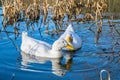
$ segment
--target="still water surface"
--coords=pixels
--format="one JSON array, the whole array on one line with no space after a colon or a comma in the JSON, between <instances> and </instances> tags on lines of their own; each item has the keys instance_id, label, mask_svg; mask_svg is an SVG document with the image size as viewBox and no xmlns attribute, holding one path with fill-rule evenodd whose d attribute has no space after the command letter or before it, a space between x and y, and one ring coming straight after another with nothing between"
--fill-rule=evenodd
<instances>
[{"instance_id":1,"label":"still water surface","mask_svg":"<svg viewBox=\"0 0 120 80\"><path fill-rule=\"evenodd\" d=\"M9 34L9 39L5 32L1 32L0 35L0 80L99 80L99 74L102 69L105 69L109 71L111 76L111 80L120 80L120 67L119 69L120 63L120 56L118 56L118 54L120 50L120 46L115 47L115 51L114 55L112 54L111 49L113 45L113 41L110 34L110 27L109 29L108 25L103 25L104 29L98 45L95 44L94 40L94 36L93 32L88 30L86 26L90 24L77 24L79 25L75 25L75 30L78 35L81 36L83 44L82 43L82 47L80 50L73 52L65 52L64 50L64 56L63 58L55 59L44 58L28 55L27 55L23 52L20 50L21 40L21 33L19 36L15 41L14 36L14 34ZM41 35L42 33L42 37L41 38L36 28L32 35L31 35L29 31L29 36L30 36L37 39L45 41L51 44L60 36L54 36L52 37L44 33L44 28L42 28ZM25 28L24 25L26 23L22 22L20 26L21 28L21 32ZM2 28L2 16L0 16L0 28ZM8 27L8 30L12 31L11 27ZM116 37L119 41L120 40L118 36L116 35L115 39ZM16 51L15 44L18 48ZM50 25L52 26L52 22ZM106 21L105 19L104 23ZM107 75L103 76L106 77L106 76ZM94 30L94 25L93 28Z\"/></svg>"}]
</instances>

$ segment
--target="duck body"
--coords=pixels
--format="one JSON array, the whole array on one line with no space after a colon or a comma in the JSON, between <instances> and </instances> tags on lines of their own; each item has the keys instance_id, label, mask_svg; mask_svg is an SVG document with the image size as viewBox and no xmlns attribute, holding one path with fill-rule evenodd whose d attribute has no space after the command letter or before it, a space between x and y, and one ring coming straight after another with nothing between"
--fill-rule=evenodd
<instances>
[{"instance_id":1,"label":"duck body","mask_svg":"<svg viewBox=\"0 0 120 80\"><path fill-rule=\"evenodd\" d=\"M62 51L61 51L63 47L67 46L67 45L66 41L62 40L57 40L52 44L54 45L51 45L45 42L40 40L34 39L28 36L26 32L22 32L22 39L21 50L26 53L29 54L41 57L56 58L62 57Z\"/></svg>"},{"instance_id":2,"label":"duck body","mask_svg":"<svg viewBox=\"0 0 120 80\"><path fill-rule=\"evenodd\" d=\"M80 39L79 35L76 34L71 24L67 27L67 28L65 32L61 35L60 39L65 39L69 42L70 42L74 49L76 50L80 48L81 48L82 42L81 37ZM67 40L68 38L67 37L71 38L73 40ZM64 50L69 50L71 49L64 48Z\"/></svg>"}]
</instances>

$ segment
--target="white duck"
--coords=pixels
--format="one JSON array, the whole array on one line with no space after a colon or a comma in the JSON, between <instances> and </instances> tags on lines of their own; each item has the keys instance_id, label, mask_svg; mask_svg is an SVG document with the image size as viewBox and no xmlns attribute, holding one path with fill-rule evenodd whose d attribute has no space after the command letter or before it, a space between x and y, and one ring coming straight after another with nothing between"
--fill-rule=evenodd
<instances>
[{"instance_id":1,"label":"white duck","mask_svg":"<svg viewBox=\"0 0 120 80\"><path fill-rule=\"evenodd\" d=\"M82 42L81 38L76 34L72 26L72 24L70 24L67 28L65 32L61 35L59 39L65 39L69 44L70 42L73 47L75 51L76 50L80 48L81 48ZM68 48L63 48L66 50L71 50Z\"/></svg>"},{"instance_id":2,"label":"white duck","mask_svg":"<svg viewBox=\"0 0 120 80\"><path fill-rule=\"evenodd\" d=\"M62 48L66 47L72 50L74 50L74 48L70 45L67 43L68 42L63 39L57 40L52 44L54 45L51 45L43 41L37 40L32 38L28 36L27 37L27 32L22 32L22 39L21 50L26 53L29 54L42 57L57 58L62 57L62 50L61 52Z\"/></svg>"}]
</instances>

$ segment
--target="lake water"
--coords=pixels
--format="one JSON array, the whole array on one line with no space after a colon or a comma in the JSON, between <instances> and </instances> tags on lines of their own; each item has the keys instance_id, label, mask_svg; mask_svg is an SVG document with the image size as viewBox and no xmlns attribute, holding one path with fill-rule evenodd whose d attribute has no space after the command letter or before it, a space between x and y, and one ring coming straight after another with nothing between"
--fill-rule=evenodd
<instances>
[{"instance_id":1,"label":"lake water","mask_svg":"<svg viewBox=\"0 0 120 80\"><path fill-rule=\"evenodd\" d=\"M91 24L75 24L74 27L76 32L82 39L82 48L74 52L65 52L64 50L64 57L59 59L54 59L44 58L28 55L27 55L20 50L21 40L21 34L18 36L16 40L15 41L14 34L8 34L5 32L1 32L0 35L0 80L100 80L100 72L102 69L106 69L109 72L111 76L111 80L120 80L120 55L119 57L120 49L120 45L114 46L114 43L117 39L119 43L120 41L120 36L119 38L116 32L115 35L115 39L114 41L111 37L110 30L110 29L107 23L107 20L104 20L103 31L98 45L96 45L95 40L94 42L95 37L94 33L92 31L88 30L88 27L87 26ZM54 36L52 36L45 34L44 29L45 31L44 26L41 30L41 33L42 37L40 36L38 31L36 27L32 34L31 35L29 30L28 32L29 36L30 36L37 39L45 41L51 44L58 38L60 37L56 35ZM22 22L20 26L20 31L21 33L24 29L26 31L24 22ZM2 16L0 16L0 29L2 29ZM12 31L12 27L10 25L7 29L8 31ZM115 24L118 29L120 32L119 24ZM113 55L112 49L114 47L114 53ZM104 76L105 79L107 77L105 73ZM96 28L94 27L96 26L92 26L92 29ZM120 22L119 20L115 20L118 22ZM52 22L50 24L52 27ZM0 9L0 13L2 12ZM16 51L16 47L17 45L17 49Z\"/></svg>"}]
</instances>

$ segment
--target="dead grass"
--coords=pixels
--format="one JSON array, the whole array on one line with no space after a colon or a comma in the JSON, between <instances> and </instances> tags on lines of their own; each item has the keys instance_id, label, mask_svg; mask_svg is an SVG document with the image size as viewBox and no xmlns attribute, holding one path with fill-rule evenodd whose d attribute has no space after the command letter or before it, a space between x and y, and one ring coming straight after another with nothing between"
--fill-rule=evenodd
<instances>
[{"instance_id":1,"label":"dead grass","mask_svg":"<svg viewBox=\"0 0 120 80\"><path fill-rule=\"evenodd\" d=\"M49 20L47 19L50 13L52 13L52 17L51 18L55 25L55 27L56 27L54 32L58 32L57 33L63 29L63 23L68 22L75 22L73 21L79 22L83 21L86 22L90 21L94 21L96 24L97 29L95 33L96 37L96 43L98 42L99 36L102 31L102 22L103 18L102 15L107 8L107 1L105 0L68 0L34 0L1 0L3 9L3 27L7 27L7 25L15 25L14 27L19 24L21 20L25 21L27 26L25 27L29 29L29 27L28 25L32 23L33 24L39 20L42 15L43 17L43 24L44 22L46 26L46 30L48 30L49 24ZM66 17L68 18L65 22L64 19ZM79 17L77 16L82 15L81 14L85 16ZM17 28L14 29L16 30ZM15 32L17 31L13 31Z\"/></svg>"}]
</instances>

